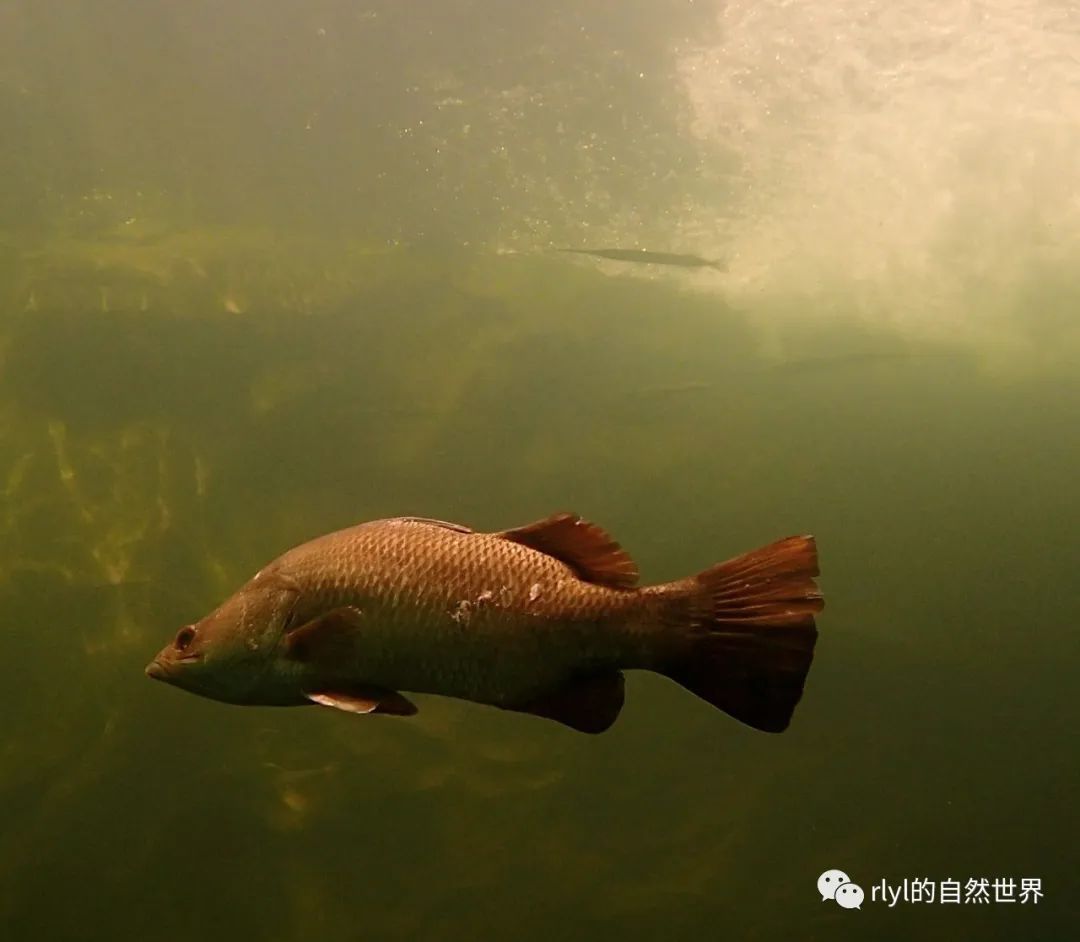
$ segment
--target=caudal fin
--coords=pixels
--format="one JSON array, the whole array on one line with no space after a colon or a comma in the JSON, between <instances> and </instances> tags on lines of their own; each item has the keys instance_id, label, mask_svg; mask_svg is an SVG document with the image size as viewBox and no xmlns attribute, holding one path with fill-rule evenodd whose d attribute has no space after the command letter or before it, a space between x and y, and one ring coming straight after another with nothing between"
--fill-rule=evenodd
<instances>
[{"instance_id":1,"label":"caudal fin","mask_svg":"<svg viewBox=\"0 0 1080 942\"><path fill-rule=\"evenodd\" d=\"M818 575L816 544L812 536L793 536L712 567L697 576L671 586L673 603L682 595L682 617L689 620L690 638L682 655L663 672L700 697L753 728L776 733L788 727L811 664L817 634L814 617L825 605L813 577Z\"/></svg>"}]
</instances>

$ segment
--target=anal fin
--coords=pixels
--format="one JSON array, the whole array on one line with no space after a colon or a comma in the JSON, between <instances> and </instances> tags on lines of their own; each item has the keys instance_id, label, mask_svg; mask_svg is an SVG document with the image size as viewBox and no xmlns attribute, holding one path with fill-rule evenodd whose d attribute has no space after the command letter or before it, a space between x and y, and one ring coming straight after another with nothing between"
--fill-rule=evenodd
<instances>
[{"instance_id":1,"label":"anal fin","mask_svg":"<svg viewBox=\"0 0 1080 942\"><path fill-rule=\"evenodd\" d=\"M581 732L593 734L604 732L615 722L624 703L624 677L620 671L608 671L573 679L565 685L522 706L509 709L550 719Z\"/></svg>"}]
</instances>

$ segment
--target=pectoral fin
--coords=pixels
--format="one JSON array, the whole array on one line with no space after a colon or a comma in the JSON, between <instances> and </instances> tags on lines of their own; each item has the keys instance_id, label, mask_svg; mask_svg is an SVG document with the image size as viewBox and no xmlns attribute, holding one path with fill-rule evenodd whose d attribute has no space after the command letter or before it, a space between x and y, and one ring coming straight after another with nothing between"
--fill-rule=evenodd
<instances>
[{"instance_id":1,"label":"pectoral fin","mask_svg":"<svg viewBox=\"0 0 1080 942\"><path fill-rule=\"evenodd\" d=\"M374 713L407 716L417 714L417 707L410 701L398 692L373 686L359 686L340 689L311 691L306 693L307 698L320 705L358 714L370 714Z\"/></svg>"},{"instance_id":2,"label":"pectoral fin","mask_svg":"<svg viewBox=\"0 0 1080 942\"><path fill-rule=\"evenodd\" d=\"M327 612L286 632L285 649L289 657L299 661L324 661L335 662L347 657L352 647L352 638L362 624L362 615L358 608L342 607Z\"/></svg>"},{"instance_id":3,"label":"pectoral fin","mask_svg":"<svg viewBox=\"0 0 1080 942\"><path fill-rule=\"evenodd\" d=\"M615 722L624 702L624 678L621 672L611 671L575 679L558 689L514 710L550 719L579 731L592 734L604 732Z\"/></svg>"}]
</instances>

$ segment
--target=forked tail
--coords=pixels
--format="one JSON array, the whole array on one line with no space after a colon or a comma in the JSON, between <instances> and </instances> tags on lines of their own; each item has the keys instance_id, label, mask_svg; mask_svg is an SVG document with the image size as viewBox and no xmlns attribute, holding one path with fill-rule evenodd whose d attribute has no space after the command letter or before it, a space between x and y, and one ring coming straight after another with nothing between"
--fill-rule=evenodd
<instances>
[{"instance_id":1,"label":"forked tail","mask_svg":"<svg viewBox=\"0 0 1080 942\"><path fill-rule=\"evenodd\" d=\"M786 729L801 695L812 660L817 635L814 616L825 605L814 579L818 574L816 544L812 536L793 536L715 566L694 577L660 588L667 601L664 621L680 623L688 639L675 659L660 670L700 697L754 728L775 733Z\"/></svg>"}]
</instances>

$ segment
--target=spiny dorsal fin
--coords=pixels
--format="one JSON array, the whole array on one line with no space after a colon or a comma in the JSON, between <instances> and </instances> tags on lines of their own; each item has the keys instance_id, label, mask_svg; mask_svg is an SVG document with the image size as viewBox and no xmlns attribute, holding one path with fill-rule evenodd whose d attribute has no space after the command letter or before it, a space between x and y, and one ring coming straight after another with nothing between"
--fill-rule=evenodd
<instances>
[{"instance_id":1,"label":"spiny dorsal fin","mask_svg":"<svg viewBox=\"0 0 1080 942\"><path fill-rule=\"evenodd\" d=\"M474 531L463 525L431 518L411 516L403 517L392 518L385 522L400 524L415 524L428 525L454 531L465 534L473 533Z\"/></svg>"},{"instance_id":2,"label":"spiny dorsal fin","mask_svg":"<svg viewBox=\"0 0 1080 942\"><path fill-rule=\"evenodd\" d=\"M602 528L571 513L559 513L535 523L503 532L497 535L551 556L567 564L585 581L614 588L633 588L638 580L638 569L631 557Z\"/></svg>"}]
</instances>

